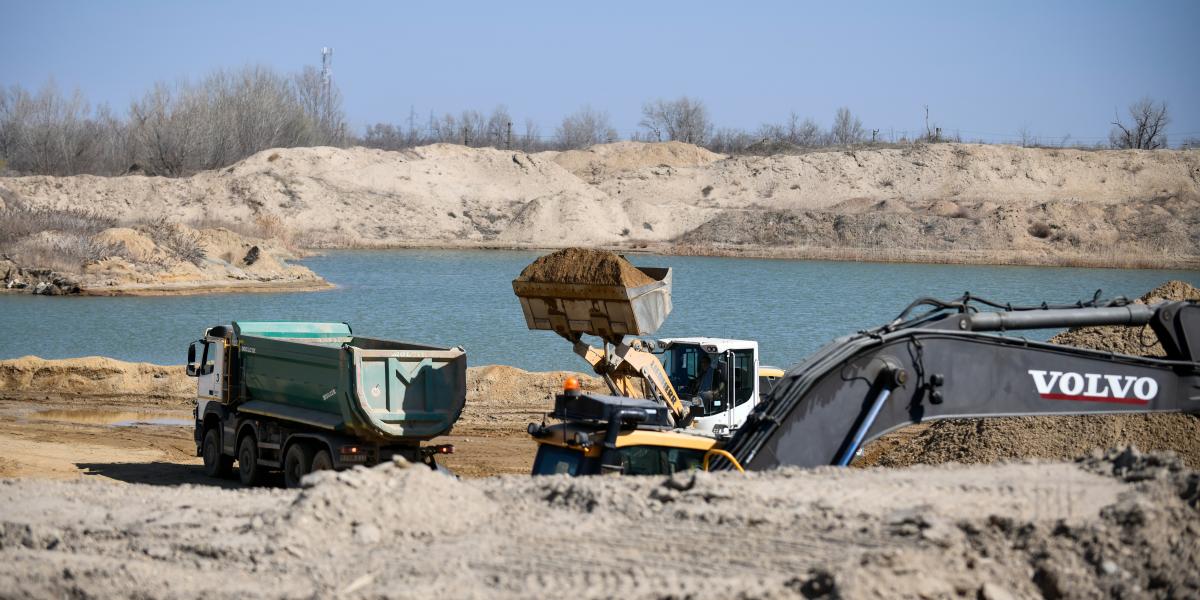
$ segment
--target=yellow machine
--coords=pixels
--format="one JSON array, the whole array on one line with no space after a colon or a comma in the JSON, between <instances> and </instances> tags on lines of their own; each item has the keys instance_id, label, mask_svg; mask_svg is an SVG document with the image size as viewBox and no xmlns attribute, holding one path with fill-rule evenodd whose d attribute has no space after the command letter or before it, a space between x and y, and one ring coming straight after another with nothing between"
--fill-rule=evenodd
<instances>
[{"instance_id":1,"label":"yellow machine","mask_svg":"<svg viewBox=\"0 0 1200 600\"><path fill-rule=\"evenodd\" d=\"M665 475L696 470L707 470L711 459L718 456L731 461L735 468L741 469L728 453L723 450L717 437L690 430L679 430L672 427L667 409L662 404L646 399L582 394L577 380L570 378L564 383L564 393L556 397L555 408L550 415L561 422L551 425L530 424L529 433L539 445L533 468L533 475L567 474L571 476L597 474Z\"/></svg>"},{"instance_id":2,"label":"yellow machine","mask_svg":"<svg viewBox=\"0 0 1200 600\"><path fill-rule=\"evenodd\" d=\"M605 381L613 395L654 400L667 407L671 426L692 428L706 433L729 433L738 428L783 371L759 365L758 342L704 337L660 339L626 339L656 332L671 310L672 271L668 268L629 266L640 271L650 283L636 287L579 283L513 280L513 289L521 303L527 326L532 330L550 330L569 341L574 349ZM582 335L597 336L603 343L599 347L583 342Z\"/></svg>"}]
</instances>

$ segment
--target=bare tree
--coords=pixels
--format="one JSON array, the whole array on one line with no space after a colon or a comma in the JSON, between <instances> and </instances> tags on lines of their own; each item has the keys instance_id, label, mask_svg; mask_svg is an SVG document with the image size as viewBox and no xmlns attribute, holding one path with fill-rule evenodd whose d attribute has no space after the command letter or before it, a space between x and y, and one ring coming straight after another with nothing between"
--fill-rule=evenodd
<instances>
[{"instance_id":1,"label":"bare tree","mask_svg":"<svg viewBox=\"0 0 1200 600\"><path fill-rule=\"evenodd\" d=\"M1018 134L1020 141L1022 147L1026 147L1037 146L1039 142L1037 136L1030 132L1029 127L1026 123L1018 130Z\"/></svg>"},{"instance_id":2,"label":"bare tree","mask_svg":"<svg viewBox=\"0 0 1200 600\"><path fill-rule=\"evenodd\" d=\"M830 137L833 144L840 145L850 145L862 142L865 136L864 130L860 119L852 115L851 111L846 107L841 107L837 111L833 125L830 131Z\"/></svg>"},{"instance_id":3,"label":"bare tree","mask_svg":"<svg viewBox=\"0 0 1200 600\"><path fill-rule=\"evenodd\" d=\"M520 144L521 151L529 152L541 149L542 143L539 125L532 119L526 118L524 124L524 131L521 137Z\"/></svg>"},{"instance_id":4,"label":"bare tree","mask_svg":"<svg viewBox=\"0 0 1200 600\"><path fill-rule=\"evenodd\" d=\"M555 140L558 147L562 149L574 149L583 148L596 144L616 141L618 135L615 129L611 126L608 112L594 110L589 106L585 106L576 112L564 118L560 126L556 129Z\"/></svg>"},{"instance_id":5,"label":"bare tree","mask_svg":"<svg viewBox=\"0 0 1200 600\"><path fill-rule=\"evenodd\" d=\"M1157 103L1149 97L1145 97L1127 107L1132 122L1128 126L1117 116L1113 123L1114 127L1110 133L1110 143L1114 148L1131 149L1155 149L1164 148L1168 145L1165 130L1170 121L1166 101Z\"/></svg>"},{"instance_id":6,"label":"bare tree","mask_svg":"<svg viewBox=\"0 0 1200 600\"><path fill-rule=\"evenodd\" d=\"M672 140L700 145L704 145L712 135L713 126L710 121L707 109L702 101L683 96L675 100L669 101L660 99L643 105L643 117L639 125L647 129L656 141Z\"/></svg>"},{"instance_id":7,"label":"bare tree","mask_svg":"<svg viewBox=\"0 0 1200 600\"><path fill-rule=\"evenodd\" d=\"M762 139L740 129L730 128L723 128L715 130L706 147L716 152L735 154L747 152L751 146Z\"/></svg>"},{"instance_id":8,"label":"bare tree","mask_svg":"<svg viewBox=\"0 0 1200 600\"><path fill-rule=\"evenodd\" d=\"M318 143L337 146L344 142L346 131L345 116L342 107L342 96L340 90L328 81L319 69L311 65L303 67L302 71L293 76L293 83L299 101L305 113L317 129Z\"/></svg>"}]
</instances>

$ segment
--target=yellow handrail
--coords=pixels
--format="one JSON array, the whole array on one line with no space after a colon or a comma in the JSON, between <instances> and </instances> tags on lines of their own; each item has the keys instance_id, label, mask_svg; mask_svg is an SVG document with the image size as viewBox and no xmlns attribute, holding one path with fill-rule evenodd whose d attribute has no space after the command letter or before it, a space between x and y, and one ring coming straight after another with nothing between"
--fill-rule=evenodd
<instances>
[{"instance_id":1,"label":"yellow handrail","mask_svg":"<svg viewBox=\"0 0 1200 600\"><path fill-rule=\"evenodd\" d=\"M745 472L743 468L735 458L728 452L722 449L713 448L707 451L704 456L702 466L703 470L707 472L709 469L709 464L710 456L715 454L724 458L729 461L738 472L743 473Z\"/></svg>"}]
</instances>

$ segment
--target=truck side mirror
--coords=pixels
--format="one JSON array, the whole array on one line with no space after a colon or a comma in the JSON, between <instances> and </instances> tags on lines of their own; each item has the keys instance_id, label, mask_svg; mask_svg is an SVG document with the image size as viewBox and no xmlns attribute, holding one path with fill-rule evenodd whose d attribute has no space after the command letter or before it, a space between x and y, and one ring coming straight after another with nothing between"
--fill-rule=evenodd
<instances>
[{"instance_id":1,"label":"truck side mirror","mask_svg":"<svg viewBox=\"0 0 1200 600\"><path fill-rule=\"evenodd\" d=\"M189 345L187 358L186 375L190 377L196 377L200 374L197 371L195 363L196 357L196 344L199 342L194 342Z\"/></svg>"},{"instance_id":2,"label":"truck side mirror","mask_svg":"<svg viewBox=\"0 0 1200 600\"><path fill-rule=\"evenodd\" d=\"M203 340L199 340L189 345L188 358L188 364L186 368L186 374L191 377L196 377L203 375L211 374L214 370L214 366L208 364L208 356L209 344ZM198 344L203 344L204 348L198 364L196 361L196 348Z\"/></svg>"}]
</instances>

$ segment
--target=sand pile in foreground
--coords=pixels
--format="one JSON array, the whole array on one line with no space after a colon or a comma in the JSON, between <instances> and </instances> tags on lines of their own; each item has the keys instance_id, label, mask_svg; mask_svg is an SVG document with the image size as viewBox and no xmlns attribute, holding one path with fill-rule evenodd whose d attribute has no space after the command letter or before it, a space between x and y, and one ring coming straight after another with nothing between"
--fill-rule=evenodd
<instances>
[{"instance_id":1,"label":"sand pile in foreground","mask_svg":"<svg viewBox=\"0 0 1200 600\"><path fill-rule=\"evenodd\" d=\"M288 597L333 596L658 598L801 597L1190 597L1200 593L1200 518L1195 507L1197 474L1166 458L1127 451L1094 456L1080 462L863 471L832 469L706 474L668 479L657 477L585 478L513 476L460 482L420 467L395 464L310 477L304 490L225 490L207 487L112 486L93 482L0 481L0 586L14 596L191 596Z\"/></svg>"}]
</instances>

